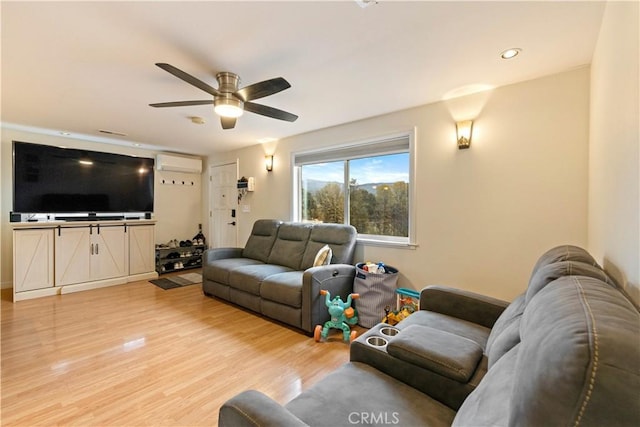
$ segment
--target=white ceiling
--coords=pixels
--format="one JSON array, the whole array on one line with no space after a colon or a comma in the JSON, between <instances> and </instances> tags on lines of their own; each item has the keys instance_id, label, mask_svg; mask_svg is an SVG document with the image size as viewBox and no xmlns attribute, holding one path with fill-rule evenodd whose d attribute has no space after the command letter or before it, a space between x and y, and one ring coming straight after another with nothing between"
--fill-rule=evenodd
<instances>
[{"instance_id":1,"label":"white ceiling","mask_svg":"<svg viewBox=\"0 0 640 427\"><path fill-rule=\"evenodd\" d=\"M362 9L352 0L337 1L291 2L198 1L194 2L2 2L2 122L6 125L30 126L92 137L105 137L98 129L125 133L126 137L112 137L112 141L196 154L208 154L256 144L261 137L282 138L440 100L478 84L495 87L567 70L590 63L603 14L603 2L530 2L407 2L386 0ZM210 98L211 96L153 65L156 61L169 63L216 87L215 73L228 70L240 74L242 86L282 75L293 87L257 102L300 115L294 124L245 112L233 130L222 130L211 106L155 109L149 103ZM523 48L522 54L508 62L499 58L499 52L511 47ZM189 116L202 116L206 124L192 124Z\"/></svg>"}]
</instances>

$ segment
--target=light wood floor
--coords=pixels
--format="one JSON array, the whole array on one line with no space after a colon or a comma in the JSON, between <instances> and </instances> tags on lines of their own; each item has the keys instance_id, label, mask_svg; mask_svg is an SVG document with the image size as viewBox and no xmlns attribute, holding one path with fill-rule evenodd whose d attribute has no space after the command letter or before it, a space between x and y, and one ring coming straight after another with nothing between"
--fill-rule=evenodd
<instances>
[{"instance_id":1,"label":"light wood floor","mask_svg":"<svg viewBox=\"0 0 640 427\"><path fill-rule=\"evenodd\" d=\"M63 425L68 426L216 426L219 407L225 400L246 389L260 390L281 403L285 403L340 365L348 361L348 346L334 330L326 343L316 343L308 336L215 299L203 296L200 284L165 291L144 281L120 286L11 303L11 290L2 290L1 310L1 426Z\"/></svg>"}]
</instances>

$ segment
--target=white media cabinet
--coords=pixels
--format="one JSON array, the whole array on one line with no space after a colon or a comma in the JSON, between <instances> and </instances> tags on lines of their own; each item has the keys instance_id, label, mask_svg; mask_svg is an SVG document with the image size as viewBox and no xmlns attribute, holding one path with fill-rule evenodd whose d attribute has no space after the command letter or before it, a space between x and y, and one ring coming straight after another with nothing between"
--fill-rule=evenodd
<instances>
[{"instance_id":1,"label":"white media cabinet","mask_svg":"<svg viewBox=\"0 0 640 427\"><path fill-rule=\"evenodd\" d=\"M42 297L122 284L134 281L151 279L159 277L155 270L155 239L154 234L155 220L111 220L109 221L81 221L65 222L61 221L27 222L13 224L13 301Z\"/></svg>"}]
</instances>

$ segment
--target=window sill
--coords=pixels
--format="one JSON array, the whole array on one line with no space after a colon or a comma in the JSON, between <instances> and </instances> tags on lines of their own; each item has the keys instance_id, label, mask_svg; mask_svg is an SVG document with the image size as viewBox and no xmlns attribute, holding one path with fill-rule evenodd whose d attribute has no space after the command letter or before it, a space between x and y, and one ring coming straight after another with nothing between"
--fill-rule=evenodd
<instances>
[{"instance_id":1,"label":"window sill","mask_svg":"<svg viewBox=\"0 0 640 427\"><path fill-rule=\"evenodd\" d=\"M370 246L385 247L401 249L406 249L415 250L418 246L417 244L408 242L402 242L381 240L366 238L357 237L357 243L366 246Z\"/></svg>"}]
</instances>

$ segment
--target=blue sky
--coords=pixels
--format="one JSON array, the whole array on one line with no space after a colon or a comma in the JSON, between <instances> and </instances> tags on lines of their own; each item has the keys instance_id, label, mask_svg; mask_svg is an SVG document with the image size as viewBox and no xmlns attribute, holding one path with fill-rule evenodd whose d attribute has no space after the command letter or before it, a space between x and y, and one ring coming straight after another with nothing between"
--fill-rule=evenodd
<instances>
[{"instance_id":1,"label":"blue sky","mask_svg":"<svg viewBox=\"0 0 640 427\"><path fill-rule=\"evenodd\" d=\"M409 183L409 154L398 154L350 160L350 174L351 178L356 178L358 184L404 181ZM303 166L303 179L310 179L322 181L333 181L342 182L344 178L343 165L343 161Z\"/></svg>"}]
</instances>

